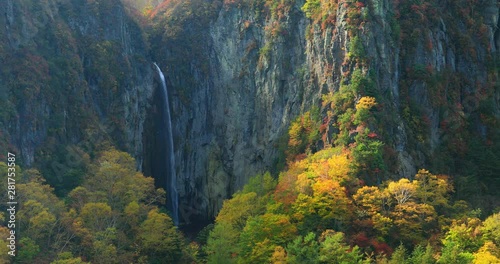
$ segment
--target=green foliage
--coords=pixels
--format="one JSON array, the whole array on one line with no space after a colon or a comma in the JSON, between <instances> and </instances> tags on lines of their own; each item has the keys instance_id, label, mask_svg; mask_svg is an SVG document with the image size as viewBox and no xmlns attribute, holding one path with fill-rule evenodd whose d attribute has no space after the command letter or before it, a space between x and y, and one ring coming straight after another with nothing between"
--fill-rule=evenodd
<instances>
[{"instance_id":1,"label":"green foliage","mask_svg":"<svg viewBox=\"0 0 500 264\"><path fill-rule=\"evenodd\" d=\"M428 245L424 248L421 244L416 247L415 247L411 255L408 259L408 262L412 264L432 264L436 263L436 261L433 256L433 249L431 245L427 244Z\"/></svg>"},{"instance_id":2,"label":"green foliage","mask_svg":"<svg viewBox=\"0 0 500 264\"><path fill-rule=\"evenodd\" d=\"M316 235L311 232L304 237L300 236L298 237L286 247L287 254L287 263L294 264L306 263L315 264L319 263L319 248L320 250L319 244L316 240Z\"/></svg>"},{"instance_id":3,"label":"green foliage","mask_svg":"<svg viewBox=\"0 0 500 264\"><path fill-rule=\"evenodd\" d=\"M307 0L304 4L301 9L305 13L306 17L310 18L314 18L318 16L318 15L321 11L321 4L320 0Z\"/></svg>"},{"instance_id":4,"label":"green foliage","mask_svg":"<svg viewBox=\"0 0 500 264\"><path fill-rule=\"evenodd\" d=\"M453 189L446 176L441 176L439 177L430 173L429 171L422 169L415 175L415 179L418 183L418 190L417 195L423 203L429 204L435 207L444 207L448 202L449 198L449 194Z\"/></svg>"},{"instance_id":5,"label":"green foliage","mask_svg":"<svg viewBox=\"0 0 500 264\"><path fill-rule=\"evenodd\" d=\"M355 147L352 152L355 161L354 165L356 169L361 175L373 175L377 177L379 176L378 174L384 170L385 166L383 158L383 142L376 140L371 140L367 142L359 142ZM367 176L363 177L367 180Z\"/></svg>"},{"instance_id":6,"label":"green foliage","mask_svg":"<svg viewBox=\"0 0 500 264\"><path fill-rule=\"evenodd\" d=\"M370 96L375 98L376 99L378 98L377 97L375 85L374 81L370 75L368 74L363 73L361 69L357 69L352 73L351 80L351 85L350 83L351 88L355 93L359 93L366 96Z\"/></svg>"},{"instance_id":7,"label":"green foliage","mask_svg":"<svg viewBox=\"0 0 500 264\"><path fill-rule=\"evenodd\" d=\"M399 264L406 263L407 259L406 258L406 251L405 247L401 244L394 252L391 257L389 264Z\"/></svg>"},{"instance_id":8,"label":"green foliage","mask_svg":"<svg viewBox=\"0 0 500 264\"><path fill-rule=\"evenodd\" d=\"M483 226L481 227L481 231L483 234L483 238L484 240L488 240L494 242L496 245L500 245L500 213L497 213L490 216L483 222Z\"/></svg>"},{"instance_id":9,"label":"green foliage","mask_svg":"<svg viewBox=\"0 0 500 264\"><path fill-rule=\"evenodd\" d=\"M108 228L111 224L112 218L111 220L112 214L111 216L112 211L111 207L105 203L86 203L82 209L80 215L83 221L83 225L93 231L102 231Z\"/></svg>"},{"instance_id":10,"label":"green foliage","mask_svg":"<svg viewBox=\"0 0 500 264\"><path fill-rule=\"evenodd\" d=\"M484 241L477 235L480 228L481 223L479 219L475 218L469 218L464 221L455 221L446 235L443 241L443 245L441 257L439 258L437 263L471 263L474 259L473 252L478 251Z\"/></svg>"},{"instance_id":11,"label":"green foliage","mask_svg":"<svg viewBox=\"0 0 500 264\"><path fill-rule=\"evenodd\" d=\"M456 242L451 242L444 244L444 245L441 256L438 260L437 263L439 264L443 263L450 264L467 264L472 263L473 259L474 261L474 256L469 252L465 252L462 250L460 245L456 244Z\"/></svg>"},{"instance_id":12,"label":"green foliage","mask_svg":"<svg viewBox=\"0 0 500 264\"><path fill-rule=\"evenodd\" d=\"M310 40L310 35L313 27L317 24L321 25L321 29L324 33L327 28L334 26L337 18L336 15L337 15L338 1L318 0L307 0L301 8L301 9L305 14L306 17L312 19L312 25L306 29L306 39Z\"/></svg>"},{"instance_id":13,"label":"green foliage","mask_svg":"<svg viewBox=\"0 0 500 264\"><path fill-rule=\"evenodd\" d=\"M227 223L218 223L210 233L207 243L206 247L204 247L204 250L208 256L208 264L225 264L236 263L236 259L235 257L239 251L238 246L239 233L240 231L236 229L231 225Z\"/></svg>"},{"instance_id":14,"label":"green foliage","mask_svg":"<svg viewBox=\"0 0 500 264\"><path fill-rule=\"evenodd\" d=\"M72 253L70 252L62 252L64 253L59 253L58 256L57 260L56 260L50 263L53 264L89 264L88 262L84 262L80 257L74 258Z\"/></svg>"},{"instance_id":15,"label":"green foliage","mask_svg":"<svg viewBox=\"0 0 500 264\"><path fill-rule=\"evenodd\" d=\"M449 243L449 249L456 247L459 247L460 251L465 251L474 252L478 250L482 244L482 240L480 236L477 235L479 232L481 224L480 220L476 218L469 218L464 221L457 221L453 223L446 235L443 241L443 244L446 248Z\"/></svg>"},{"instance_id":16,"label":"green foliage","mask_svg":"<svg viewBox=\"0 0 500 264\"><path fill-rule=\"evenodd\" d=\"M363 262L361 253L358 247L356 246L352 248L347 245L344 241L344 234L340 232L335 232L331 230L326 230L322 235L323 243L322 241L320 245L319 258L320 263L334 263L345 264L366 263Z\"/></svg>"},{"instance_id":17,"label":"green foliage","mask_svg":"<svg viewBox=\"0 0 500 264\"><path fill-rule=\"evenodd\" d=\"M19 242L19 252L15 259L21 263L32 263L33 261L40 252L40 248L36 243L36 242L31 239L27 237L23 237Z\"/></svg>"},{"instance_id":18,"label":"green foliage","mask_svg":"<svg viewBox=\"0 0 500 264\"><path fill-rule=\"evenodd\" d=\"M487 187L482 190L483 193L485 191L489 194L496 195L496 186L499 184L497 175L500 175L500 137L496 134L489 139L481 140L479 135L472 137L467 146L467 152L464 158L461 169L464 171L464 175L470 176L473 180L480 181L477 183ZM492 130L498 130L498 127L493 127ZM483 184L479 183L483 181ZM492 208L486 208L491 210Z\"/></svg>"},{"instance_id":19,"label":"green foliage","mask_svg":"<svg viewBox=\"0 0 500 264\"><path fill-rule=\"evenodd\" d=\"M248 193L253 192L258 194L256 195L261 197L273 191L276 186L277 182L273 178L269 172L267 172L263 174L259 174L249 179L248 183L243 187L242 193Z\"/></svg>"},{"instance_id":20,"label":"green foliage","mask_svg":"<svg viewBox=\"0 0 500 264\"><path fill-rule=\"evenodd\" d=\"M366 51L365 50L362 42L358 36L356 36L352 38L350 42L349 53L348 51L347 57L352 60L358 59L360 60L365 59L366 55ZM354 72L353 75L354 77Z\"/></svg>"},{"instance_id":21,"label":"green foliage","mask_svg":"<svg viewBox=\"0 0 500 264\"><path fill-rule=\"evenodd\" d=\"M259 50L259 54L260 58L268 60L270 58L272 51L272 42L266 42L264 46L262 46Z\"/></svg>"},{"instance_id":22,"label":"green foliage","mask_svg":"<svg viewBox=\"0 0 500 264\"><path fill-rule=\"evenodd\" d=\"M141 225L139 231L138 239L140 252L147 256L148 262L153 263L173 262L174 263L180 259L182 255L182 249L181 245L182 239L176 228L173 224L172 219L167 215L158 211L158 209L153 209L148 213L148 217Z\"/></svg>"}]
</instances>

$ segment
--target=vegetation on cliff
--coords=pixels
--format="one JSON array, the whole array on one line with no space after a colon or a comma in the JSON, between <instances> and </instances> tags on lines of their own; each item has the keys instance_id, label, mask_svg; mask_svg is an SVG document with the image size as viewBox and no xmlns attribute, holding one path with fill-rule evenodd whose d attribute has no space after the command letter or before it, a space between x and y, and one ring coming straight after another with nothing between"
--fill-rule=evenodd
<instances>
[{"instance_id":1,"label":"vegetation on cliff","mask_svg":"<svg viewBox=\"0 0 500 264\"><path fill-rule=\"evenodd\" d=\"M493 1L383 0L340 1L336 0L177 0L155 1L82 0L10 1L5 2L5 18L0 23L0 60L11 67L0 68L0 158L9 148L21 153L16 182L18 196L18 255L12 259L15 263L469 263L500 263L500 214L499 210L500 138L498 75L498 4ZM186 190L201 193L189 202L204 204L202 215L220 209L219 201L226 199L214 222L195 235L188 229L185 236L173 223L164 207L166 192L156 187L153 179L137 171L137 161L121 149L138 154L146 111L153 87L150 60L164 64L175 94L174 114L186 118L186 131L176 127L179 138L193 130L214 130L195 143L213 148L198 164L184 162L180 170L197 165L208 171L206 177L181 181ZM219 20L231 22L238 39L222 50L239 56L226 60L213 45L234 32L211 27ZM251 169L233 167L250 163L273 172L257 174L237 192L228 194L244 176L230 173ZM7 214L0 212L0 261L7 262ZM238 164L233 158L244 138L259 148ZM250 111L251 120L239 120L226 126L214 122L197 127L196 120L216 120L216 114L244 119ZM180 144L182 157L195 159L196 145ZM0 161L0 185L6 190L8 166ZM210 113L212 104L198 105L228 95L221 108ZM201 200L203 191L220 189L226 192L214 193L214 200ZM241 95L281 95L274 98L259 97L264 103ZM242 85L223 84L224 91L210 89L223 81ZM194 105L197 109L187 114L179 112ZM245 137L236 137L228 133L241 130ZM248 108L237 108L237 104L251 102ZM257 116L268 110L274 117ZM487 17L488 12L496 14L496 20ZM273 119L266 124L254 119ZM227 79L216 79L229 72ZM8 201L4 191L0 199ZM276 129L268 134L260 131ZM209 182L224 179L229 182Z\"/></svg>"}]
</instances>

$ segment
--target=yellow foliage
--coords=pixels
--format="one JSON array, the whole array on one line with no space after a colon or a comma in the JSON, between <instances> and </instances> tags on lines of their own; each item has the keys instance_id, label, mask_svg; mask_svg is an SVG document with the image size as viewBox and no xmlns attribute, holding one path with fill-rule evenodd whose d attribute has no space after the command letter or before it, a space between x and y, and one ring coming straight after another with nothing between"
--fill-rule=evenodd
<instances>
[{"instance_id":1,"label":"yellow foliage","mask_svg":"<svg viewBox=\"0 0 500 264\"><path fill-rule=\"evenodd\" d=\"M313 185L314 195L316 196L330 194L334 194L332 193L339 191L337 190L345 191L345 188L340 186L340 185L337 181L329 180L320 180Z\"/></svg>"},{"instance_id":2,"label":"yellow foliage","mask_svg":"<svg viewBox=\"0 0 500 264\"><path fill-rule=\"evenodd\" d=\"M302 173L297 176L296 187L297 191L308 195L312 195L312 190L311 186L315 183L314 179L316 175L312 172L308 171Z\"/></svg>"},{"instance_id":3,"label":"yellow foliage","mask_svg":"<svg viewBox=\"0 0 500 264\"><path fill-rule=\"evenodd\" d=\"M412 202L406 202L395 206L394 210L391 214L394 223L398 229L400 236L405 239L411 241L422 242L425 238L425 232L428 231L428 227L433 225L437 219L437 213L431 205L425 204L419 204Z\"/></svg>"},{"instance_id":4,"label":"yellow foliage","mask_svg":"<svg viewBox=\"0 0 500 264\"><path fill-rule=\"evenodd\" d=\"M290 136L289 142L289 146L294 147L298 146L302 143L300 139L300 137L302 133L302 127L300 123L298 122L292 122L292 123L289 130L289 138Z\"/></svg>"},{"instance_id":5,"label":"yellow foliage","mask_svg":"<svg viewBox=\"0 0 500 264\"><path fill-rule=\"evenodd\" d=\"M420 169L415 176L415 181L413 182L417 184L417 195L423 203L427 203L434 206L439 205L446 205L448 202L447 194L453 190L453 188L446 176L437 176L432 174L428 171L424 169Z\"/></svg>"},{"instance_id":6,"label":"yellow foliage","mask_svg":"<svg viewBox=\"0 0 500 264\"><path fill-rule=\"evenodd\" d=\"M384 202L388 200L388 194L380 191L378 187L372 186L365 186L357 190L357 191L353 196L354 201L355 201L359 208L365 211L370 215L374 215L378 212L382 211L382 206Z\"/></svg>"},{"instance_id":7,"label":"yellow foliage","mask_svg":"<svg viewBox=\"0 0 500 264\"><path fill-rule=\"evenodd\" d=\"M498 257L500 253L496 245L490 241L487 241L474 255L475 259L473 264L496 264L500 263L500 258Z\"/></svg>"},{"instance_id":8,"label":"yellow foliage","mask_svg":"<svg viewBox=\"0 0 500 264\"><path fill-rule=\"evenodd\" d=\"M366 97L362 97L357 104L356 107L357 110L364 109L370 109L375 106L377 105L376 99L374 97L364 96Z\"/></svg>"},{"instance_id":9,"label":"yellow foliage","mask_svg":"<svg viewBox=\"0 0 500 264\"><path fill-rule=\"evenodd\" d=\"M327 159L313 160L307 159L294 163L299 167L307 169L297 176L296 187L298 192L304 193L310 195L312 194L311 186L318 180L332 180L341 184L346 183L349 179L349 160L346 153L338 155L334 155Z\"/></svg>"},{"instance_id":10,"label":"yellow foliage","mask_svg":"<svg viewBox=\"0 0 500 264\"><path fill-rule=\"evenodd\" d=\"M350 170L349 166L350 162L346 154L341 154L343 155L338 155L334 156L327 160L328 172L328 176L332 179L338 181L342 183L348 180L348 175Z\"/></svg>"},{"instance_id":11,"label":"yellow foliage","mask_svg":"<svg viewBox=\"0 0 500 264\"><path fill-rule=\"evenodd\" d=\"M341 186L337 181L329 180L318 180L313 186L314 193L313 202L318 214L323 218L327 218L344 219L348 216L352 202L347 196L346 192L346 188Z\"/></svg>"},{"instance_id":12,"label":"yellow foliage","mask_svg":"<svg viewBox=\"0 0 500 264\"><path fill-rule=\"evenodd\" d=\"M408 179L404 178L402 179L401 179L397 182L390 182L387 188L390 194L391 193L398 203L399 204L403 204L407 202L415 196L416 192L416 186L415 182L410 182Z\"/></svg>"},{"instance_id":13,"label":"yellow foliage","mask_svg":"<svg viewBox=\"0 0 500 264\"><path fill-rule=\"evenodd\" d=\"M216 223L223 223L228 224L239 230L243 229L245 225L247 220L250 216L255 215L259 210L257 193L253 192L249 193L241 194L239 193L235 194L233 198L229 200L224 201L222 209L219 213L216 219Z\"/></svg>"},{"instance_id":14,"label":"yellow foliage","mask_svg":"<svg viewBox=\"0 0 500 264\"><path fill-rule=\"evenodd\" d=\"M287 263L286 258L286 253L284 248L280 246L276 246L272 255L271 259L271 263L274 264L285 264Z\"/></svg>"}]
</instances>

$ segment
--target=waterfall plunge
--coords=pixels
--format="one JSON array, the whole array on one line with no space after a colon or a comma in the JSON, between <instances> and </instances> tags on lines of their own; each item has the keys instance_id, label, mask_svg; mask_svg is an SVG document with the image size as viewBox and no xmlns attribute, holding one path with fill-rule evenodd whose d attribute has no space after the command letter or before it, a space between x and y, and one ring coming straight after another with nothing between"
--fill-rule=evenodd
<instances>
[{"instance_id":1,"label":"waterfall plunge","mask_svg":"<svg viewBox=\"0 0 500 264\"><path fill-rule=\"evenodd\" d=\"M168 202L169 202L172 213L173 220L175 225L179 224L178 208L178 204L177 181L175 171L175 160L174 151L173 136L171 119L167 86L166 83L165 78L163 73L156 63L154 63L162 82L162 90L165 102L165 105L163 110L165 119L164 120L167 130L165 137L167 145L167 157L166 159L168 170L166 170L165 175L167 182L166 190L170 198ZM169 177L170 181L168 182Z\"/></svg>"}]
</instances>

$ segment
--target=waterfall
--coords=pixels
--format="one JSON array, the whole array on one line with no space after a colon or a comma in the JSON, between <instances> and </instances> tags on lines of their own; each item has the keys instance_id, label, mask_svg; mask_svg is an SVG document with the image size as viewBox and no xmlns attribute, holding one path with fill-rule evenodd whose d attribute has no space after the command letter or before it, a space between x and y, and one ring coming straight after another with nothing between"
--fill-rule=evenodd
<instances>
[{"instance_id":1,"label":"waterfall","mask_svg":"<svg viewBox=\"0 0 500 264\"><path fill-rule=\"evenodd\" d=\"M165 102L164 109L164 120L166 127L166 135L167 155L166 159L167 169L165 173L166 180L167 184L166 189L170 197L169 202L173 220L175 225L179 225L178 208L178 203L177 182L175 171L175 160L174 151L173 136L171 119L169 103L168 92L166 83L165 78L163 73L156 63L154 63L162 82L162 90Z\"/></svg>"}]
</instances>

